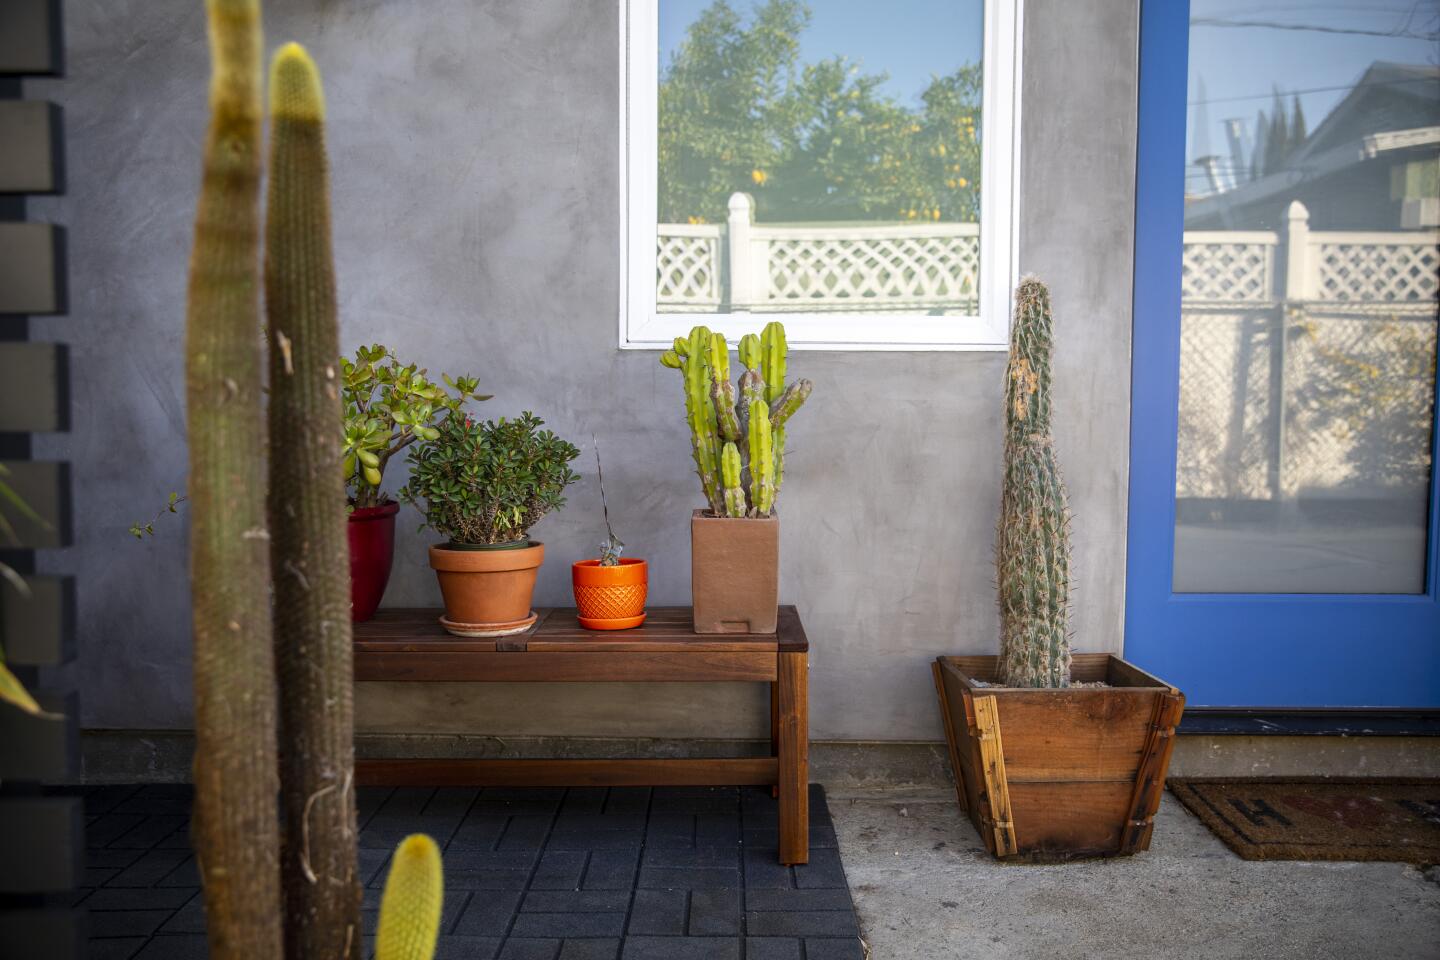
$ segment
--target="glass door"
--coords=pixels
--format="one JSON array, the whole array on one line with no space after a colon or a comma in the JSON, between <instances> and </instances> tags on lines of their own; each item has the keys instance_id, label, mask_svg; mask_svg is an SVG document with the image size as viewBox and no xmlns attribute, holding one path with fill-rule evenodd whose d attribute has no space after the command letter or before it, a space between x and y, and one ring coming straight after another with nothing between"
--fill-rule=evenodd
<instances>
[{"instance_id":1,"label":"glass door","mask_svg":"<svg viewBox=\"0 0 1440 960\"><path fill-rule=\"evenodd\" d=\"M1440 706L1440 606L1437 602L1436 395L1437 290L1440 286L1440 2L1398 8L1294 0L1267 5L1263 18L1244 0L1146 1L1142 9L1132 441L1126 656L1183 688L1194 706Z\"/></svg>"}]
</instances>

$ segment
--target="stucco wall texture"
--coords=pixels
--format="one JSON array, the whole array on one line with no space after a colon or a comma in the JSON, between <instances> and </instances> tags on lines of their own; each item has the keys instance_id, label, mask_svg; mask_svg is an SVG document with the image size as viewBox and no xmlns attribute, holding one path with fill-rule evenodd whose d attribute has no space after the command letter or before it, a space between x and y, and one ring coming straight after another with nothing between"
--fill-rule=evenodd
<instances>
[{"instance_id":1,"label":"stucco wall texture","mask_svg":"<svg viewBox=\"0 0 1440 960\"><path fill-rule=\"evenodd\" d=\"M569 561L593 554L603 531L588 439L596 433L605 457L612 521L633 552L651 561L653 604L688 603L688 514L698 502L677 380L648 352L618 350L618 4L613 0L295 0L267 4L267 47L295 38L310 47L325 76L343 344L383 342L435 372L474 373L496 398L478 408L485 417L533 410L586 450L568 508L534 530L548 547L536 604L569 604ZM163 517L154 538L137 544L125 529L186 485L182 340L185 282L206 109L207 53L200 0L116 0L66 3L67 77L26 83L26 96L56 100L65 107L69 194L32 200L31 217L69 225L71 314L36 323L36 336L72 344L73 430L40 441L36 455L74 463L76 545L48 557L47 570L78 575L83 719L88 728L182 729L192 722L185 514ZM798 604L812 640L812 736L818 739L940 739L928 662L939 653L992 653L998 639L990 557L999 485L1003 353L793 353L791 374L815 380L815 395L794 424L782 500L782 601ZM1129 398L1137 2L1030 0L1025 16L1020 267L1051 282L1057 311L1056 442L1074 507L1074 633L1078 650L1121 649ZM358 710L362 730L509 735L740 737L765 735L764 690L695 685L361 685ZM402 511L389 605L439 603L414 511Z\"/></svg>"}]
</instances>

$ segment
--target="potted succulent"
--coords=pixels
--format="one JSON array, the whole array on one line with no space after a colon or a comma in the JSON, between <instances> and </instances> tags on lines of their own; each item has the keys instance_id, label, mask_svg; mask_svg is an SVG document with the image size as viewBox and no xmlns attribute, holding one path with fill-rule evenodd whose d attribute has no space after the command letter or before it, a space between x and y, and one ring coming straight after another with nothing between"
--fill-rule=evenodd
<instances>
[{"instance_id":1,"label":"potted succulent","mask_svg":"<svg viewBox=\"0 0 1440 960\"><path fill-rule=\"evenodd\" d=\"M523 632L536 620L530 605L537 574L544 557L543 544L528 539L529 528L550 512L565 506L564 489L578 478L568 464L580 454L577 447L541 428L544 421L527 411L517 419L479 422L468 416L448 416L408 453L412 474L398 495L424 513L425 524L448 539L429 548L429 560L438 577L446 612L440 623L452 634L469 637L491 637Z\"/></svg>"},{"instance_id":2,"label":"potted succulent","mask_svg":"<svg viewBox=\"0 0 1440 960\"><path fill-rule=\"evenodd\" d=\"M572 583L578 614L578 621L583 628L597 630L621 630L640 626L646 620L645 607L648 590L648 568L644 559L620 557L625 545L615 535L610 523L603 482L603 473L597 444L595 448L598 480L607 535L600 545L600 558L577 561L572 566Z\"/></svg>"},{"instance_id":3,"label":"potted succulent","mask_svg":"<svg viewBox=\"0 0 1440 960\"><path fill-rule=\"evenodd\" d=\"M359 622L372 618L381 601L391 572L394 544L394 523L399 507L381 488L387 464L395 455L417 441L437 439L439 426L460 412L466 401L491 399L476 393L477 379L442 375L444 387L427 379L427 372L413 364L402 364L385 346L360 347L354 359L340 358L344 412L343 451L349 513L348 535L352 592L352 621Z\"/></svg>"},{"instance_id":4,"label":"potted succulent","mask_svg":"<svg viewBox=\"0 0 1440 960\"><path fill-rule=\"evenodd\" d=\"M1050 428L1052 323L1048 289L1029 276L1018 287L1006 380L1004 468L996 553L1001 632L999 656L939 657L933 667L959 800L992 854L998 858L1043 861L1128 854L1147 849L1184 700L1179 691L1114 655L1071 653L1068 631L1070 550L1067 496L1053 453Z\"/></svg>"},{"instance_id":5,"label":"potted succulent","mask_svg":"<svg viewBox=\"0 0 1440 960\"><path fill-rule=\"evenodd\" d=\"M787 422L811 394L812 383L803 379L786 385L787 344L782 323L770 322L759 337L749 333L740 340L737 353L743 368L738 388L731 382L727 341L724 336L699 325L660 357L662 365L682 371L694 461L707 505L692 513L692 600L696 633L773 633L777 624L779 531L774 505L783 477Z\"/></svg>"}]
</instances>

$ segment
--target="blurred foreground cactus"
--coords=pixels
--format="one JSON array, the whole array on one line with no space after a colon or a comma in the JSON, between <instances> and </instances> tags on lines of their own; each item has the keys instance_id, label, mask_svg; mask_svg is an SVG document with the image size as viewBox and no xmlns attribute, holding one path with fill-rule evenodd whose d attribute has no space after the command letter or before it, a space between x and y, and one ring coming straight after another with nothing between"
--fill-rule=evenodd
<instances>
[{"instance_id":1,"label":"blurred foreground cactus","mask_svg":"<svg viewBox=\"0 0 1440 960\"><path fill-rule=\"evenodd\" d=\"M282 957L275 671L269 598L271 586L266 503L266 436L263 410L258 258L262 107L262 41L259 0L207 0L212 73L202 178L190 268L186 330L187 399L196 747L194 769L196 792L192 823L206 906L209 955L217 960Z\"/></svg>"},{"instance_id":2,"label":"blurred foreground cactus","mask_svg":"<svg viewBox=\"0 0 1440 960\"><path fill-rule=\"evenodd\" d=\"M331 958L358 955L361 893L357 867L356 805L353 790L353 680L345 484L340 468L341 383L336 360L339 340L324 134L324 102L318 70L304 48L291 42L275 54L270 77L271 129L264 265L265 301L269 345L270 509L276 670L280 699L280 726L285 746L280 757L281 790L287 828L281 841L287 958Z\"/></svg>"},{"instance_id":3,"label":"blurred foreground cactus","mask_svg":"<svg viewBox=\"0 0 1440 960\"><path fill-rule=\"evenodd\" d=\"M714 516L737 518L770 517L782 482L786 422L801 407L812 391L812 382L803 379L787 385L785 381L788 348L782 323L771 321L759 337L749 333L740 340L737 353L743 369L737 390L730 378L728 344L724 335L702 326L694 327L687 338L676 338L673 348L660 356L660 363L683 374L687 422L691 427L692 452L708 508Z\"/></svg>"},{"instance_id":4,"label":"blurred foreground cactus","mask_svg":"<svg viewBox=\"0 0 1440 960\"><path fill-rule=\"evenodd\" d=\"M1068 687L1071 657L1068 634L1069 584L1069 513L1066 490L1055 459L1051 435L1051 377L1052 317L1048 288L1036 278L1026 276L1017 288L1009 358L1006 374L1004 468L1001 511L997 529L996 558L1001 627L1000 679L1006 685L1024 687Z\"/></svg>"},{"instance_id":5,"label":"blurred foreground cactus","mask_svg":"<svg viewBox=\"0 0 1440 960\"><path fill-rule=\"evenodd\" d=\"M407 837L397 846L384 888L380 908L374 960L431 960L435 951L443 902L443 872L440 851L434 840L424 834L415 834Z\"/></svg>"}]
</instances>

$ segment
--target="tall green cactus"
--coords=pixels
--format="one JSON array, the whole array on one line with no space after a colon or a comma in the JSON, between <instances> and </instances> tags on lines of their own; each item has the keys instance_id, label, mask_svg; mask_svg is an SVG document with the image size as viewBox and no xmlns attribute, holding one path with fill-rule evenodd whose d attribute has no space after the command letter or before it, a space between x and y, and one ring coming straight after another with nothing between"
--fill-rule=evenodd
<instances>
[{"instance_id":1,"label":"tall green cactus","mask_svg":"<svg viewBox=\"0 0 1440 960\"><path fill-rule=\"evenodd\" d=\"M279 833L275 802L278 788L274 656L269 606L270 570L265 491L265 424L262 412L258 251L262 102L262 41L259 0L206 0L211 58L210 109L188 287L186 360L196 752L193 833L205 896L210 957L222 960L282 957ZM338 419L325 433L337 432Z\"/></svg>"},{"instance_id":2,"label":"tall green cactus","mask_svg":"<svg viewBox=\"0 0 1440 960\"><path fill-rule=\"evenodd\" d=\"M697 472L710 509L717 514L723 511L723 503L719 470L720 444L718 437L717 414L711 394L711 379L708 357L712 344L712 334L705 326L697 326L692 330L681 357L685 386L687 420L692 433L692 450Z\"/></svg>"},{"instance_id":3,"label":"tall green cactus","mask_svg":"<svg viewBox=\"0 0 1440 960\"><path fill-rule=\"evenodd\" d=\"M305 49L294 43L282 47L273 58L270 81L271 133L264 269L270 368L270 479L271 557L274 574L274 629L281 726L286 746L281 757L280 778L287 830L282 843L287 958L335 958L358 955L361 895L357 866L356 808L353 787L353 678L344 478L337 425L343 418L337 364L339 342L324 136L324 103L318 71Z\"/></svg>"},{"instance_id":4,"label":"tall green cactus","mask_svg":"<svg viewBox=\"0 0 1440 960\"><path fill-rule=\"evenodd\" d=\"M807 379L785 384L788 348L782 323L770 322L761 335L747 334L739 340L738 355L744 370L739 379L739 394L731 380L728 347L725 337L702 326L694 328L687 338L676 338L672 348L660 356L661 365L683 372L686 408L696 466L712 515L734 517L770 517L783 475L783 448L786 423L809 396L814 386ZM749 472L748 488L743 476Z\"/></svg>"},{"instance_id":5,"label":"tall green cactus","mask_svg":"<svg viewBox=\"0 0 1440 960\"><path fill-rule=\"evenodd\" d=\"M1007 685L1025 687L1068 687L1071 656L1068 635L1069 579L1069 516L1067 494L1053 453L1050 416L1052 321L1049 291L1034 277L1025 277L1017 288L1009 360L1006 373L1004 469L1001 510L997 530L996 560L1001 626L1001 679Z\"/></svg>"}]
</instances>

